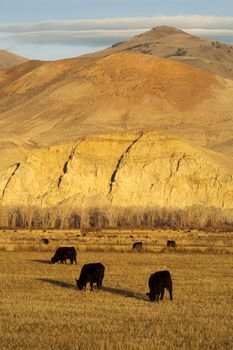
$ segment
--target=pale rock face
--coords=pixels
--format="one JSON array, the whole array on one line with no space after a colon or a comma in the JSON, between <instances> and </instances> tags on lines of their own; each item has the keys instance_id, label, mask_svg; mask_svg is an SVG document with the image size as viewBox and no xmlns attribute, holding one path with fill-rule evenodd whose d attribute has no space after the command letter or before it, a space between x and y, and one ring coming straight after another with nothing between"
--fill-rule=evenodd
<instances>
[{"instance_id":1,"label":"pale rock face","mask_svg":"<svg viewBox=\"0 0 233 350\"><path fill-rule=\"evenodd\" d=\"M66 206L70 208L80 208L112 206L117 207L157 207L186 208L193 205L212 206L218 208L233 208L233 172L215 152L208 151L162 133L154 132L141 132L101 135L84 138L68 144L28 151L25 160L0 171L0 190L2 206L34 206L43 208L57 206Z\"/></svg>"}]
</instances>

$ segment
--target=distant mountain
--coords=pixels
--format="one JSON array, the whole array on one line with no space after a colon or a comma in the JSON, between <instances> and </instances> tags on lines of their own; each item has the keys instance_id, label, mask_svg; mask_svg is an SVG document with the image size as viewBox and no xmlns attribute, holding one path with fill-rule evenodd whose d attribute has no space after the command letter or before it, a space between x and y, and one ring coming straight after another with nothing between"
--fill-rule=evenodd
<instances>
[{"instance_id":1,"label":"distant mountain","mask_svg":"<svg viewBox=\"0 0 233 350\"><path fill-rule=\"evenodd\" d=\"M219 41L209 41L189 34L181 30L172 27L162 26L154 28L127 41L113 44L112 47L93 54L96 56L101 57L118 52L127 50L170 59L197 67L233 80L233 46L218 42Z\"/></svg>"},{"instance_id":2,"label":"distant mountain","mask_svg":"<svg viewBox=\"0 0 233 350\"><path fill-rule=\"evenodd\" d=\"M0 69L4 69L13 67L27 61L29 60L25 58L14 54L9 52L5 50L0 50Z\"/></svg>"}]
</instances>

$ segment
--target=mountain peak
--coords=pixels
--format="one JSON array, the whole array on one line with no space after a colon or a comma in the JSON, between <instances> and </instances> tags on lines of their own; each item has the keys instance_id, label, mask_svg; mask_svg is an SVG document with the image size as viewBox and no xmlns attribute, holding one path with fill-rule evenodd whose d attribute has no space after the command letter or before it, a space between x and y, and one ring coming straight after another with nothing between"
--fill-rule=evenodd
<instances>
[{"instance_id":1,"label":"mountain peak","mask_svg":"<svg viewBox=\"0 0 233 350\"><path fill-rule=\"evenodd\" d=\"M135 38L140 38L138 37L145 38L149 37L152 39L157 39L161 37L165 37L167 36L181 34L186 35L190 35L185 32L181 30L174 27L164 25L162 26L158 26L151 29L141 34L135 36Z\"/></svg>"},{"instance_id":2,"label":"mountain peak","mask_svg":"<svg viewBox=\"0 0 233 350\"><path fill-rule=\"evenodd\" d=\"M175 27L163 25L164 26L158 26L151 29L151 31L162 32L170 35L171 34L175 34L179 33L188 34L183 31Z\"/></svg>"}]
</instances>

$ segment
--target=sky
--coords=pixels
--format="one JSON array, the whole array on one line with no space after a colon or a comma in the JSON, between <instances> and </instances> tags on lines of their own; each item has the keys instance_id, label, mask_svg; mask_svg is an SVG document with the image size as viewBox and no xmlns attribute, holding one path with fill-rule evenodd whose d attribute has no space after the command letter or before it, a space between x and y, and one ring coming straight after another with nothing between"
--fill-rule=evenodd
<instances>
[{"instance_id":1,"label":"sky","mask_svg":"<svg viewBox=\"0 0 233 350\"><path fill-rule=\"evenodd\" d=\"M134 0L0 0L0 49L4 49L32 59L45 59L50 60L76 56L108 47L117 42L128 39L136 35L159 25L166 25L173 26L195 35L212 40L218 40L233 44L233 0L144 0L140 1Z\"/></svg>"}]
</instances>

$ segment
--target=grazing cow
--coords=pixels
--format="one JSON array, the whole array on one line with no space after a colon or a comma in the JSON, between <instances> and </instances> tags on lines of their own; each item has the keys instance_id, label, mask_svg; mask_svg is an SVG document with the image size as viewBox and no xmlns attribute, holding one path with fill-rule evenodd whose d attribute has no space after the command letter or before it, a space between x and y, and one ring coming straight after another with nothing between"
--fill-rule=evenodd
<instances>
[{"instance_id":1,"label":"grazing cow","mask_svg":"<svg viewBox=\"0 0 233 350\"><path fill-rule=\"evenodd\" d=\"M150 291L149 293L146 293L151 301L159 301L159 296L161 301L162 300L164 295L165 288L167 288L169 292L170 296L170 300L172 300L172 281L171 276L169 271L158 271L150 276L148 283Z\"/></svg>"},{"instance_id":2,"label":"grazing cow","mask_svg":"<svg viewBox=\"0 0 233 350\"><path fill-rule=\"evenodd\" d=\"M76 255L77 255L75 247L59 247L56 251L54 255L51 259L51 263L55 263L60 261L62 263L66 262L67 258L68 259L70 260L70 264L73 264L74 261L77 265Z\"/></svg>"},{"instance_id":3,"label":"grazing cow","mask_svg":"<svg viewBox=\"0 0 233 350\"><path fill-rule=\"evenodd\" d=\"M90 264L85 264L82 268L80 275L79 280L76 279L77 286L79 290L83 290L82 289L86 290L86 286L89 281L90 283L91 291L93 291L93 284L96 283L98 288L101 288L104 275L105 268L103 264L101 263L88 263Z\"/></svg>"},{"instance_id":4,"label":"grazing cow","mask_svg":"<svg viewBox=\"0 0 233 350\"><path fill-rule=\"evenodd\" d=\"M167 247L170 248L176 248L176 242L173 240L168 240L167 243Z\"/></svg>"},{"instance_id":5,"label":"grazing cow","mask_svg":"<svg viewBox=\"0 0 233 350\"><path fill-rule=\"evenodd\" d=\"M137 251L141 251L143 249L143 245L142 242L137 242L133 243L132 249Z\"/></svg>"}]
</instances>

